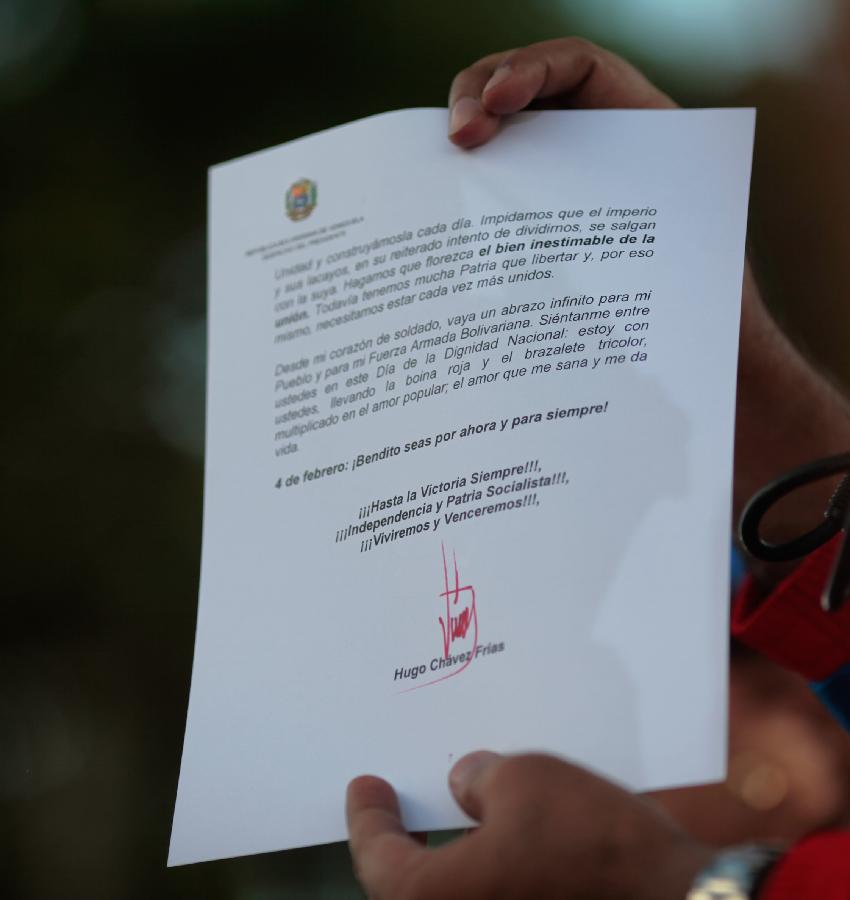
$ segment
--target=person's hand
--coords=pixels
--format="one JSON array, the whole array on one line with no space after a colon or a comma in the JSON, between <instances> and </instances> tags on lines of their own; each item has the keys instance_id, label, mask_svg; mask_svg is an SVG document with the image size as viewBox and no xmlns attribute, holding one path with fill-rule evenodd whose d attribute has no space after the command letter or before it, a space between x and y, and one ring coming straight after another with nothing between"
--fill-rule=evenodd
<instances>
[{"instance_id":1,"label":"person's hand","mask_svg":"<svg viewBox=\"0 0 850 900\"><path fill-rule=\"evenodd\" d=\"M404 830L394 789L384 780L369 775L354 779L348 787L347 812L351 852L357 875L372 900L478 900L502 898L609 900L683 900L694 877L713 854L681 831L657 807L578 767L545 755L502 756L482 751L461 758L449 774L450 789L463 810L482 825L440 849L428 849Z\"/></svg>"},{"instance_id":2,"label":"person's hand","mask_svg":"<svg viewBox=\"0 0 850 900\"><path fill-rule=\"evenodd\" d=\"M527 47L488 55L460 73L453 80L449 97L449 138L460 147L469 148L485 143L496 133L501 117L531 106L545 105L550 108L675 108L673 101L653 85L639 72L621 58L583 39L568 37L534 44Z\"/></svg>"}]
</instances>

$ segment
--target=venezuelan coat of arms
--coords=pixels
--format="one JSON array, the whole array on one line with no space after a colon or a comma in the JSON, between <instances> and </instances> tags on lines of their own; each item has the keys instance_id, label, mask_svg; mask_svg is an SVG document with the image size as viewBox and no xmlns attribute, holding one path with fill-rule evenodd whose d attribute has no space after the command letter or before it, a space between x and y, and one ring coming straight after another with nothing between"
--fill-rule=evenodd
<instances>
[{"instance_id":1,"label":"venezuelan coat of arms","mask_svg":"<svg viewBox=\"0 0 850 900\"><path fill-rule=\"evenodd\" d=\"M309 179L302 178L292 184L286 194L286 214L292 221L299 221L310 215L317 203L317 184Z\"/></svg>"}]
</instances>

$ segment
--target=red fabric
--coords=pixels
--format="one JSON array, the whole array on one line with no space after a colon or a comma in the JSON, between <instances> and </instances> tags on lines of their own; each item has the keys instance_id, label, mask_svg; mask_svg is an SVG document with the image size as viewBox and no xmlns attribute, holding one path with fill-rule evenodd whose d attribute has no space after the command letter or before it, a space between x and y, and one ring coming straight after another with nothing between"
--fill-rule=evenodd
<instances>
[{"instance_id":1,"label":"red fabric","mask_svg":"<svg viewBox=\"0 0 850 900\"><path fill-rule=\"evenodd\" d=\"M850 900L850 832L823 832L807 838L798 844L781 859L768 875L758 894L759 900L838 900Z\"/></svg>"},{"instance_id":2,"label":"red fabric","mask_svg":"<svg viewBox=\"0 0 850 900\"><path fill-rule=\"evenodd\" d=\"M781 665L802 675L809 681L823 681L850 661L850 603L845 604L837 613L824 613L820 607L820 595L828 577L841 535L809 555L766 599L761 597L752 579L747 579L738 594L732 613L732 633L744 643Z\"/></svg>"},{"instance_id":3,"label":"red fabric","mask_svg":"<svg viewBox=\"0 0 850 900\"><path fill-rule=\"evenodd\" d=\"M810 681L823 681L850 661L850 602L837 613L824 613L820 607L820 596L831 568L841 534L807 558L768 597L762 597L751 578L745 582L735 601L732 618L732 632L740 640L774 661L802 675ZM793 847L772 870L759 893L760 900L850 900L850 832L824 832L805 839Z\"/></svg>"}]
</instances>

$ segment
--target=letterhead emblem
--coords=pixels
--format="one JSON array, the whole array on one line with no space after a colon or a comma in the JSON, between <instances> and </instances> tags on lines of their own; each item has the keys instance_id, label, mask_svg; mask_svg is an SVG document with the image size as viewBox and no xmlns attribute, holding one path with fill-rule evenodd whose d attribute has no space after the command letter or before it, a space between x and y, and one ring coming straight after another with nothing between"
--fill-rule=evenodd
<instances>
[{"instance_id":1,"label":"letterhead emblem","mask_svg":"<svg viewBox=\"0 0 850 900\"><path fill-rule=\"evenodd\" d=\"M302 178L292 184L286 194L286 214L293 221L299 221L310 215L317 203L317 187L316 183L306 178Z\"/></svg>"}]
</instances>

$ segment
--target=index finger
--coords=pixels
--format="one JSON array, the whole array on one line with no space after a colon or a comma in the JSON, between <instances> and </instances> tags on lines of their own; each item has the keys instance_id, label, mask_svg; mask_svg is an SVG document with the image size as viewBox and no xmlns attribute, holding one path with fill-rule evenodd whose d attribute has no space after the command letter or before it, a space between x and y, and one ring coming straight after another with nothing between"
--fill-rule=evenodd
<instances>
[{"instance_id":1,"label":"index finger","mask_svg":"<svg viewBox=\"0 0 850 900\"><path fill-rule=\"evenodd\" d=\"M449 130L450 139L461 146L469 148L487 142L498 130L499 120L498 116L486 112L481 104L481 96L485 86L502 59L508 56L512 51L506 51L485 57L470 67L460 72L454 79L450 88L448 104L450 113Z\"/></svg>"},{"instance_id":2,"label":"index finger","mask_svg":"<svg viewBox=\"0 0 850 900\"><path fill-rule=\"evenodd\" d=\"M347 790L346 805L350 849L357 876L370 896L391 898L400 895L398 887L408 879L412 870L423 863L429 852L407 833L402 822L397 797L391 785L382 779L372 776L360 776L350 783Z\"/></svg>"}]
</instances>

